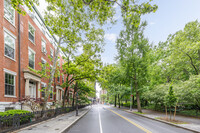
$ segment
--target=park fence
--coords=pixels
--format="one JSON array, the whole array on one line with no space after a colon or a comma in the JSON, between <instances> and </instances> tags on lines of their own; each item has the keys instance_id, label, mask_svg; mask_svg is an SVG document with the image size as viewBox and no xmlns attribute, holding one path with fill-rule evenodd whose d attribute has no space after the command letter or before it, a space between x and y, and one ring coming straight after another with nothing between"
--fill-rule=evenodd
<instances>
[{"instance_id":1,"label":"park fence","mask_svg":"<svg viewBox=\"0 0 200 133\"><path fill-rule=\"evenodd\" d=\"M43 111L39 111L27 113L19 114L4 116L0 116L0 133L8 132L20 129L21 128L34 124L48 119L55 117L59 115L73 111L77 108L73 107L63 107L61 108L51 109ZM78 107L79 109L87 106L89 105L79 105Z\"/></svg>"}]
</instances>

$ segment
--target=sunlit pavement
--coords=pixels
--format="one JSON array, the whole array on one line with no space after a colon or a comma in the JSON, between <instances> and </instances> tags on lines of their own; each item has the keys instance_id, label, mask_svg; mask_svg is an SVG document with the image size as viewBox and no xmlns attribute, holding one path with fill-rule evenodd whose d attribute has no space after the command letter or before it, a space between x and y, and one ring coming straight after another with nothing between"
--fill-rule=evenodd
<instances>
[{"instance_id":1,"label":"sunlit pavement","mask_svg":"<svg viewBox=\"0 0 200 133\"><path fill-rule=\"evenodd\" d=\"M192 132L166 124L160 122L145 118L132 114L126 112L116 108L104 105L98 105L93 105L93 107L87 115L86 115L80 120L70 129L69 129L67 133L190 133Z\"/></svg>"}]
</instances>

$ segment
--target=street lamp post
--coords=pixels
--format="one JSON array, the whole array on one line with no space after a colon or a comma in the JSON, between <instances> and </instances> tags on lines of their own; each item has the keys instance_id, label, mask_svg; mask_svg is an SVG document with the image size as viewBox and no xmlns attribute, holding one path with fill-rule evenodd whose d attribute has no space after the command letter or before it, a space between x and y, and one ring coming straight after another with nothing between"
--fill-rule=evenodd
<instances>
[{"instance_id":1,"label":"street lamp post","mask_svg":"<svg viewBox=\"0 0 200 133\"><path fill-rule=\"evenodd\" d=\"M76 116L78 116L78 90L76 93Z\"/></svg>"}]
</instances>

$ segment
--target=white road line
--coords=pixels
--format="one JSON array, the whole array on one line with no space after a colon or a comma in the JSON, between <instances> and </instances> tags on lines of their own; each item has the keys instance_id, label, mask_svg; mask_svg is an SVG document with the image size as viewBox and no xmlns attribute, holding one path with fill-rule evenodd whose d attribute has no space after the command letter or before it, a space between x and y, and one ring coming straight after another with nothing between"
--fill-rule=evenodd
<instances>
[{"instance_id":1,"label":"white road line","mask_svg":"<svg viewBox=\"0 0 200 133\"><path fill-rule=\"evenodd\" d=\"M98 104L98 108L99 118L99 123L100 129L100 133L103 133L101 121L101 118L99 110L99 106Z\"/></svg>"}]
</instances>

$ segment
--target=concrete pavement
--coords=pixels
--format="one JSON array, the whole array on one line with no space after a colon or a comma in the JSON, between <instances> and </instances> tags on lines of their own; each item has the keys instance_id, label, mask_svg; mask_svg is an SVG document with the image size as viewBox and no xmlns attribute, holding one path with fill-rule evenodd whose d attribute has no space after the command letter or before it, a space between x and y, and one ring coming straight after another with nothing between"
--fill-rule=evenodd
<instances>
[{"instance_id":1,"label":"concrete pavement","mask_svg":"<svg viewBox=\"0 0 200 133\"><path fill-rule=\"evenodd\" d=\"M66 133L193 133L190 131L179 128L163 123L153 120L149 119L136 115L123 111L119 109L108 106L100 105L96 105L81 119L69 129Z\"/></svg>"},{"instance_id":2,"label":"concrete pavement","mask_svg":"<svg viewBox=\"0 0 200 133\"><path fill-rule=\"evenodd\" d=\"M55 118L50 119L46 121L32 125L27 127L13 132L14 133L61 133L65 131L70 127L82 117L89 111L91 107L84 107L86 108L79 109L79 114L77 117L75 111L70 112L63 115L58 116Z\"/></svg>"}]
</instances>

